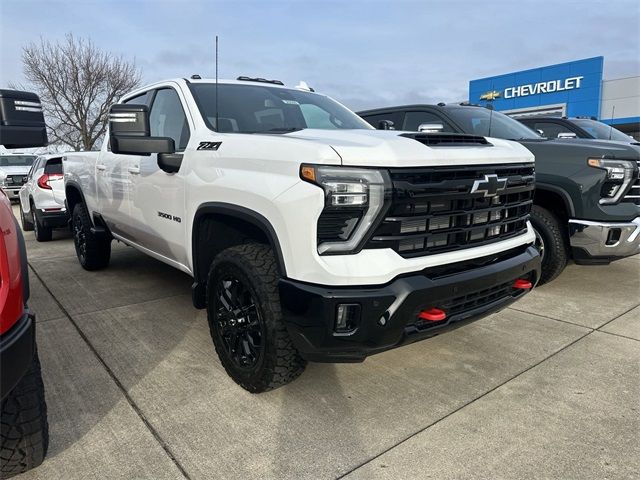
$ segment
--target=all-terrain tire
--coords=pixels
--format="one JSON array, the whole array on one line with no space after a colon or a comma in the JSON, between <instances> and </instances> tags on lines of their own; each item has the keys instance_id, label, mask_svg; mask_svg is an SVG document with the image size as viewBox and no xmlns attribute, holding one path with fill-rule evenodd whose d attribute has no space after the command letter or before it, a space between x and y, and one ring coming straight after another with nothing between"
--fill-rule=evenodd
<instances>
[{"instance_id":1,"label":"all-terrain tire","mask_svg":"<svg viewBox=\"0 0 640 480\"><path fill-rule=\"evenodd\" d=\"M568 233L558 217L548 210L535 204L532 209L531 218L532 226L542 241L542 273L538 285L550 282L560 275L566 266L569 258L569 246Z\"/></svg>"},{"instance_id":2,"label":"all-terrain tire","mask_svg":"<svg viewBox=\"0 0 640 480\"><path fill-rule=\"evenodd\" d=\"M21 224L23 231L33 231L34 227L32 220L28 219L24 212L22 208L22 205L20 203L20 214Z\"/></svg>"},{"instance_id":3,"label":"all-terrain tire","mask_svg":"<svg viewBox=\"0 0 640 480\"><path fill-rule=\"evenodd\" d=\"M32 204L31 208L32 216L32 223L34 226L33 230L34 230L35 237L38 242L44 242L51 241L52 237L52 228L43 225L41 221L39 220L34 206Z\"/></svg>"},{"instance_id":4,"label":"all-terrain tire","mask_svg":"<svg viewBox=\"0 0 640 480\"><path fill-rule=\"evenodd\" d=\"M2 402L1 409L0 464L0 478L8 478L40 465L45 457L48 447L48 428L46 403L39 359L36 351L33 358L31 367L17 385Z\"/></svg>"},{"instance_id":5,"label":"all-terrain tire","mask_svg":"<svg viewBox=\"0 0 640 480\"><path fill-rule=\"evenodd\" d=\"M249 392L258 393L274 389L289 383L295 379L304 371L306 363L295 347L288 333L283 320L278 289L278 271L273 251L265 245L252 242L226 249L216 256L209 270L207 286L207 311L210 330L216 351L225 370L234 381ZM258 317L262 327L261 353L256 365L248 369L239 367L233 360L224 342L217 313L222 304L216 293L216 281L220 278L226 278L230 275L240 280L249 290L258 311Z\"/></svg>"},{"instance_id":6,"label":"all-terrain tire","mask_svg":"<svg viewBox=\"0 0 640 480\"><path fill-rule=\"evenodd\" d=\"M73 209L72 222L72 229L77 257L80 263L83 268L90 271L97 270L104 268L109 264L111 252L111 238L107 237L103 238L98 236L91 232L92 223L86 207L84 203L77 203Z\"/></svg>"}]
</instances>

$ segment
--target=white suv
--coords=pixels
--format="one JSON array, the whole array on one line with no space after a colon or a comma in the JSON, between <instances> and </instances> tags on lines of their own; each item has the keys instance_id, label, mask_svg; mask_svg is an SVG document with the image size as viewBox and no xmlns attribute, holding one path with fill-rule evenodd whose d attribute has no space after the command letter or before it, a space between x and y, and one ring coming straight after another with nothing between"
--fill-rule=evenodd
<instances>
[{"instance_id":1,"label":"white suv","mask_svg":"<svg viewBox=\"0 0 640 480\"><path fill-rule=\"evenodd\" d=\"M26 180L27 173L33 165L36 156L31 154L18 152L9 152L3 151L0 155L0 187L6 194L9 199L13 201L18 200L19 190Z\"/></svg>"},{"instance_id":2,"label":"white suv","mask_svg":"<svg viewBox=\"0 0 640 480\"><path fill-rule=\"evenodd\" d=\"M22 226L25 231L33 230L38 241L48 241L52 239L52 228L68 226L69 218L65 205L65 194L63 178L62 155L44 155L37 158L27 176L27 180L20 190L19 195Z\"/></svg>"}]
</instances>

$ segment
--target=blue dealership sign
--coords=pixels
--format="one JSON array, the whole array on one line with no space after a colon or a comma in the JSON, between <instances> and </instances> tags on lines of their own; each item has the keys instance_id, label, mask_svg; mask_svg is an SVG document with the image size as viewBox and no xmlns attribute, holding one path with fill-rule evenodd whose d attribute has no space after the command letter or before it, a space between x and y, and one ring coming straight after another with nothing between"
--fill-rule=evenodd
<instances>
[{"instance_id":1,"label":"blue dealership sign","mask_svg":"<svg viewBox=\"0 0 640 480\"><path fill-rule=\"evenodd\" d=\"M498 111L525 109L555 105L565 105L567 116L593 116L599 119L604 56L591 58L516 72L469 81L469 99L471 103L484 105L490 102Z\"/></svg>"}]
</instances>

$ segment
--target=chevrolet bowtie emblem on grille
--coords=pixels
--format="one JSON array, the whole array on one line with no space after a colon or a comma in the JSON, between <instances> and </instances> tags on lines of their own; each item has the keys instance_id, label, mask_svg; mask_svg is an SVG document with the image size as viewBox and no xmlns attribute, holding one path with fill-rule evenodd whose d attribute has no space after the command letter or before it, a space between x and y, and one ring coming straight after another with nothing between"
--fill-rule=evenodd
<instances>
[{"instance_id":1,"label":"chevrolet bowtie emblem on grille","mask_svg":"<svg viewBox=\"0 0 640 480\"><path fill-rule=\"evenodd\" d=\"M500 178L494 174L484 175L484 179L475 180L471 189L470 193L483 193L485 197L492 197L496 195L500 191L505 189L507 182L507 178Z\"/></svg>"},{"instance_id":2,"label":"chevrolet bowtie emblem on grille","mask_svg":"<svg viewBox=\"0 0 640 480\"><path fill-rule=\"evenodd\" d=\"M493 91L485 92L484 94L480 95L480 100L484 100L491 101L496 99L500 97L501 93L498 91Z\"/></svg>"}]
</instances>

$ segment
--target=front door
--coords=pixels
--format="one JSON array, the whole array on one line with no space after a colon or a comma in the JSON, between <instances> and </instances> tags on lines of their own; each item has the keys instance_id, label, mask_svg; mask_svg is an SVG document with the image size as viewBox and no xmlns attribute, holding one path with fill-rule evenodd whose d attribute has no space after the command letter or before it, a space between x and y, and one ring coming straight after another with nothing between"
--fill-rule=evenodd
<instances>
[{"instance_id":1,"label":"front door","mask_svg":"<svg viewBox=\"0 0 640 480\"><path fill-rule=\"evenodd\" d=\"M131 174L130 197L130 207L131 225L133 230L134 242L159 255L182 265L187 265L185 242L186 242L185 195L185 184L182 170L176 173L167 173L159 168L157 162L157 153L149 156L131 156L132 162L129 167ZM190 128L185 109L178 93L173 87L157 89L153 98L149 115L151 136L169 137L174 139L176 151L181 153L186 149L190 136Z\"/></svg>"}]
</instances>

